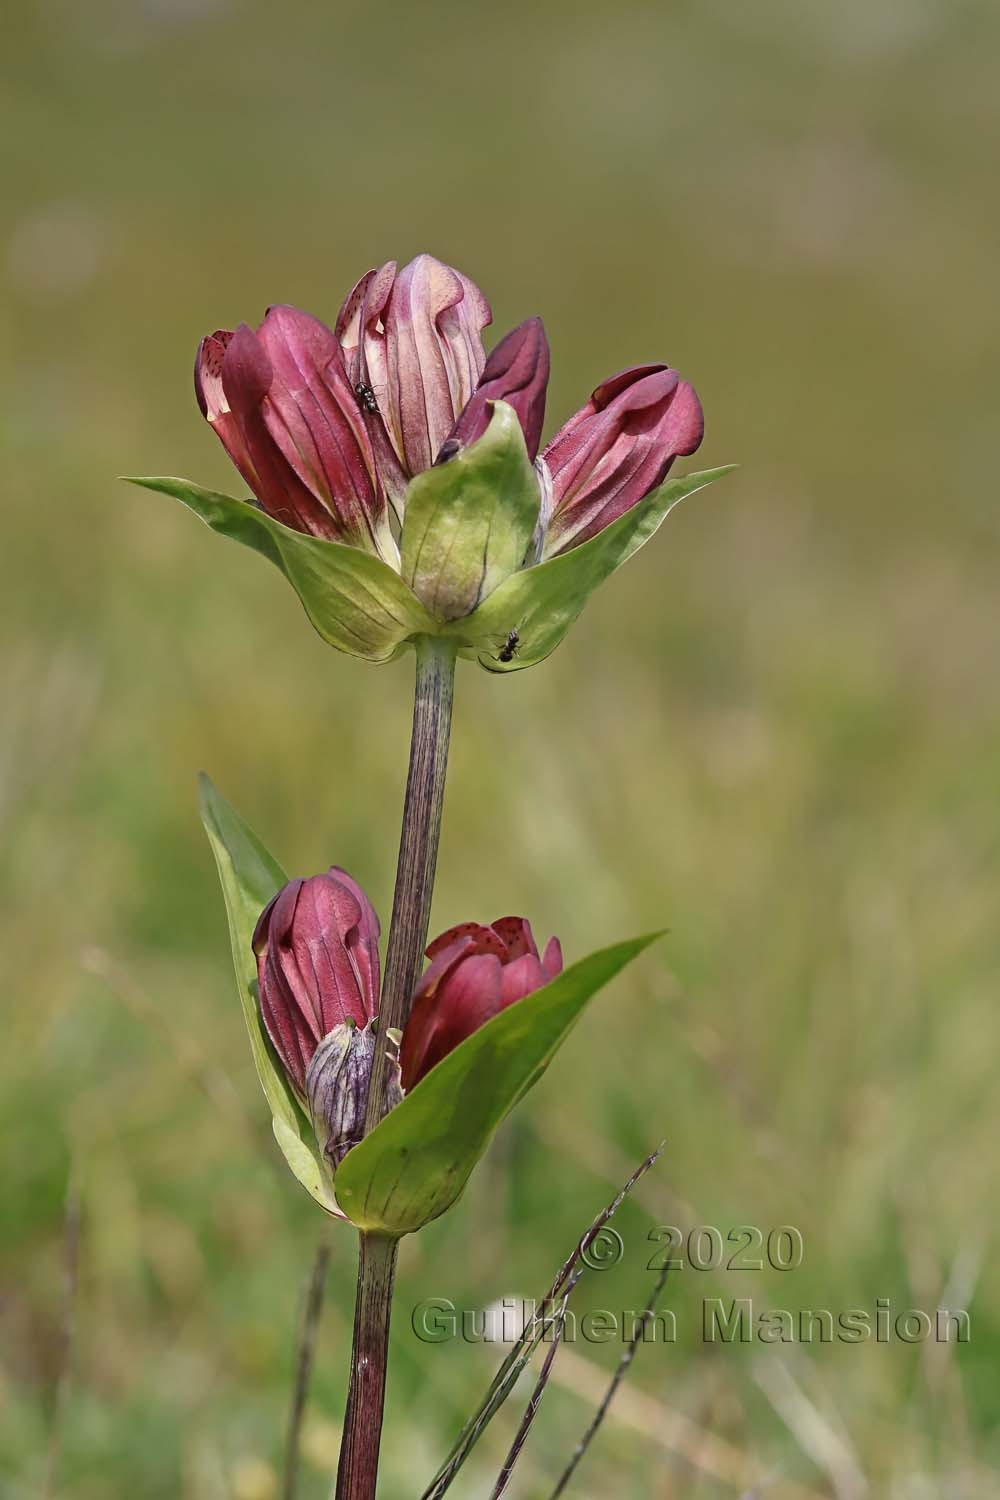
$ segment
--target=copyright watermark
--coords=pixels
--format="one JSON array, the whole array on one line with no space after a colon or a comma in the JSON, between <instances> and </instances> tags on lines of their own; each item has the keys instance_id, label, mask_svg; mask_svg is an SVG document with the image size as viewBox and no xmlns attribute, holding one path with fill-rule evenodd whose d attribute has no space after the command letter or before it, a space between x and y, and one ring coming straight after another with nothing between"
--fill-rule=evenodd
<instances>
[{"instance_id":1,"label":"copyright watermark","mask_svg":"<svg viewBox=\"0 0 1000 1500\"><path fill-rule=\"evenodd\" d=\"M876 1296L867 1306L798 1308L765 1305L751 1297L708 1297L684 1303L682 1309L660 1308L654 1312L596 1308L579 1315L567 1307L561 1335L566 1341L599 1344L615 1342L674 1343L678 1338L678 1316L688 1323L687 1333L709 1344L875 1344L969 1343L972 1325L967 1309L897 1307L888 1296ZM804 1238L796 1225L782 1224L767 1230L746 1223L726 1230L703 1224L686 1230L667 1224L654 1226L648 1233L642 1253L644 1270L674 1277L679 1273L764 1272L793 1273L804 1263ZM460 1309L449 1297L427 1299L412 1309L411 1328L422 1343L438 1344L452 1342L513 1344L530 1324L541 1325L541 1338L554 1338L558 1320L530 1300L508 1297L484 1309ZM615 1228L604 1223L583 1242L578 1259L593 1273L619 1266L626 1254L625 1240Z\"/></svg>"},{"instance_id":2,"label":"copyright watermark","mask_svg":"<svg viewBox=\"0 0 1000 1500\"><path fill-rule=\"evenodd\" d=\"M617 1341L628 1342L637 1336L644 1342L675 1342L677 1335L676 1317L671 1311L662 1311L650 1317L635 1309L617 1313L606 1309L589 1310L578 1317L567 1307L559 1320L550 1313L547 1317L535 1302L511 1297L484 1309L461 1309L449 1298L431 1298L415 1305L411 1315L411 1328L420 1342L437 1344L458 1341L468 1343L513 1344L528 1325L537 1319L542 1326L542 1340L549 1341L556 1336L559 1323L565 1321L561 1337L564 1341L603 1344Z\"/></svg>"},{"instance_id":3,"label":"copyright watermark","mask_svg":"<svg viewBox=\"0 0 1000 1500\"><path fill-rule=\"evenodd\" d=\"M609 1225L602 1225L593 1236L585 1240L580 1250L580 1258L587 1267L593 1270L605 1270L617 1265L623 1258L625 1251L625 1243L620 1233Z\"/></svg>"},{"instance_id":4,"label":"copyright watermark","mask_svg":"<svg viewBox=\"0 0 1000 1500\"><path fill-rule=\"evenodd\" d=\"M705 1344L877 1344L968 1343L972 1336L968 1310L897 1308L888 1297L878 1297L869 1307L795 1309L758 1306L751 1297L703 1299L699 1308L688 1311L699 1318L698 1334ZM426 1344L463 1343L513 1344L535 1318L542 1324L542 1341L556 1337L558 1320L550 1313L547 1317L533 1301L508 1297L486 1309L461 1309L449 1298L428 1298L412 1308L411 1329L419 1341ZM635 1310L590 1309L578 1317L571 1308L565 1310L562 1337L567 1343L606 1344L615 1342L676 1343L679 1335L678 1314L668 1308L649 1314Z\"/></svg>"},{"instance_id":5,"label":"copyright watermark","mask_svg":"<svg viewBox=\"0 0 1000 1500\"><path fill-rule=\"evenodd\" d=\"M793 1271L802 1265L805 1253L804 1237L796 1225L784 1224L767 1229L746 1224L723 1229L711 1224L701 1224L687 1229L663 1223L650 1229L645 1239L653 1248L646 1254L646 1270L692 1271ZM621 1233L606 1223L584 1242L579 1257L590 1270L607 1270L620 1263L625 1254L625 1243Z\"/></svg>"}]
</instances>

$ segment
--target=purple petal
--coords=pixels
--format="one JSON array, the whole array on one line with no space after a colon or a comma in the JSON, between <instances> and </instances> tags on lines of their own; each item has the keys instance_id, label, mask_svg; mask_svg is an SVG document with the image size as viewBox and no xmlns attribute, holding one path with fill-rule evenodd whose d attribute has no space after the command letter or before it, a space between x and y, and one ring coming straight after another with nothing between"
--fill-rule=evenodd
<instances>
[{"instance_id":1,"label":"purple petal","mask_svg":"<svg viewBox=\"0 0 1000 1500\"><path fill-rule=\"evenodd\" d=\"M383 415L406 472L412 475L429 468L475 388L485 363L480 331L492 320L488 303L473 282L426 253L408 264L396 277L385 313L387 402Z\"/></svg>"},{"instance_id":2,"label":"purple petal","mask_svg":"<svg viewBox=\"0 0 1000 1500\"><path fill-rule=\"evenodd\" d=\"M537 960L538 954L530 923L527 919L514 916L510 916L494 920L490 925L493 931L503 941L505 949L505 962L509 962L525 954L533 955Z\"/></svg>"},{"instance_id":3,"label":"purple petal","mask_svg":"<svg viewBox=\"0 0 1000 1500\"><path fill-rule=\"evenodd\" d=\"M375 540L384 502L375 477L374 455L353 388L349 381L339 340L320 321L293 307L270 307L259 332L260 343L271 361L273 376L264 409L266 427L299 479L335 516L341 532L354 541Z\"/></svg>"},{"instance_id":4,"label":"purple petal","mask_svg":"<svg viewBox=\"0 0 1000 1500\"><path fill-rule=\"evenodd\" d=\"M222 442L230 458L251 490L256 493L259 481L238 421L231 412L222 384L222 369L226 351L234 333L228 330L217 330L200 341L196 357L194 375L195 390L200 409Z\"/></svg>"},{"instance_id":5,"label":"purple petal","mask_svg":"<svg viewBox=\"0 0 1000 1500\"><path fill-rule=\"evenodd\" d=\"M542 987L547 982L541 963L535 954L525 953L503 967L501 981L502 1005L503 1009Z\"/></svg>"},{"instance_id":6,"label":"purple petal","mask_svg":"<svg viewBox=\"0 0 1000 1500\"><path fill-rule=\"evenodd\" d=\"M264 406L273 378L273 366L259 339L246 324L240 324L226 347L221 370L221 383L224 395L246 448L256 481L252 487L263 509L274 518L295 529L331 539L337 535L336 523L330 512L302 481L288 462L269 430L264 415Z\"/></svg>"},{"instance_id":7,"label":"purple petal","mask_svg":"<svg viewBox=\"0 0 1000 1500\"><path fill-rule=\"evenodd\" d=\"M562 972L564 965L561 944L558 938L552 937L547 944L542 957L542 967L547 980L550 981L558 976Z\"/></svg>"},{"instance_id":8,"label":"purple petal","mask_svg":"<svg viewBox=\"0 0 1000 1500\"><path fill-rule=\"evenodd\" d=\"M447 441L469 445L483 435L489 423L489 403L501 399L515 408L522 427L529 456L533 462L537 454L544 422L545 403L550 367L549 347L541 318L531 318L515 328L498 343L487 360L480 380L472 397L462 412Z\"/></svg>"},{"instance_id":9,"label":"purple petal","mask_svg":"<svg viewBox=\"0 0 1000 1500\"><path fill-rule=\"evenodd\" d=\"M433 961L459 943L465 951L493 952L502 959L506 951L506 945L500 936L489 926L473 922L467 922L448 929L429 944L425 951L427 957Z\"/></svg>"},{"instance_id":10,"label":"purple petal","mask_svg":"<svg viewBox=\"0 0 1000 1500\"><path fill-rule=\"evenodd\" d=\"M348 295L337 318L335 332L342 345L348 377L358 398L362 416L371 441L379 474L389 499L397 504L401 501L408 482L397 447L386 424L390 410L384 317L396 276L396 262L389 262L366 273Z\"/></svg>"},{"instance_id":11,"label":"purple petal","mask_svg":"<svg viewBox=\"0 0 1000 1500\"><path fill-rule=\"evenodd\" d=\"M550 472L553 494L553 510L545 543L545 556L552 556L591 538L644 498L662 482L675 457L692 453L700 444L704 425L701 407L694 389L667 366L645 366L622 372L597 388L588 404L569 421L546 448L543 458Z\"/></svg>"},{"instance_id":12,"label":"purple petal","mask_svg":"<svg viewBox=\"0 0 1000 1500\"><path fill-rule=\"evenodd\" d=\"M343 348L348 376L354 386L362 382L370 387L381 409L385 403L387 386L384 315L396 276L396 262L389 262L379 268L372 269L363 276L345 300L336 321L335 333Z\"/></svg>"},{"instance_id":13,"label":"purple petal","mask_svg":"<svg viewBox=\"0 0 1000 1500\"><path fill-rule=\"evenodd\" d=\"M502 966L497 955L487 953L468 956L458 962L441 983L418 994L405 1029L400 1057L404 1090L410 1088L456 1046L502 1008Z\"/></svg>"},{"instance_id":14,"label":"purple petal","mask_svg":"<svg viewBox=\"0 0 1000 1500\"><path fill-rule=\"evenodd\" d=\"M335 869L326 874L289 882L264 910L254 933L253 948L257 956L261 1018L287 1075L300 1097L304 1097L306 1071L319 1043L336 1025L351 1022L362 1028L375 1013L378 1001L378 919L360 888L346 873Z\"/></svg>"},{"instance_id":15,"label":"purple petal","mask_svg":"<svg viewBox=\"0 0 1000 1500\"><path fill-rule=\"evenodd\" d=\"M295 880L283 887L262 914L254 934L253 947L258 956L259 1002L264 1026L290 1081L300 1095L304 1094L306 1069L319 1039L314 1009L311 1005L303 1005L287 977L280 958L281 944L287 941L293 926L303 881Z\"/></svg>"},{"instance_id":16,"label":"purple petal","mask_svg":"<svg viewBox=\"0 0 1000 1500\"><path fill-rule=\"evenodd\" d=\"M380 992L379 940L380 934L380 922L374 908L361 887L348 873L339 867L331 867L328 873L330 878L345 886L357 902L360 914L356 928L348 934L347 945L354 962L361 991L369 1000L372 1014L377 1012Z\"/></svg>"}]
</instances>

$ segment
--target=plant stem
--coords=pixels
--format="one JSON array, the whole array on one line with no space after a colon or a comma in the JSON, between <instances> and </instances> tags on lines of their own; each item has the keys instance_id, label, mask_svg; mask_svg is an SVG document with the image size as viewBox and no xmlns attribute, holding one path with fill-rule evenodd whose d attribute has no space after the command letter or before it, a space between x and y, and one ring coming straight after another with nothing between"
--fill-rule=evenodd
<instances>
[{"instance_id":1,"label":"plant stem","mask_svg":"<svg viewBox=\"0 0 1000 1500\"><path fill-rule=\"evenodd\" d=\"M350 1384L335 1494L336 1500L374 1500L385 1395L391 1303L398 1241L385 1236L364 1232L359 1237L359 1259Z\"/></svg>"},{"instance_id":2,"label":"plant stem","mask_svg":"<svg viewBox=\"0 0 1000 1500\"><path fill-rule=\"evenodd\" d=\"M451 720L456 652L454 646L437 638L421 637L415 642L416 678L409 766L398 856L395 889L379 1015L379 1035L405 1027L427 937L441 822ZM397 1240L363 1231L360 1237L351 1376L334 1500L374 1500L385 1395L389 1329ZM364 1127L367 1135L386 1113L387 1049L384 1045L375 1048Z\"/></svg>"},{"instance_id":3,"label":"plant stem","mask_svg":"<svg viewBox=\"0 0 1000 1500\"><path fill-rule=\"evenodd\" d=\"M427 937L442 814L452 710L456 647L435 637L419 637L416 643L416 680L410 754L392 912L380 1006L379 1029L384 1037L388 1029L405 1027ZM385 1094L387 1050L379 1046L374 1056L364 1130L370 1132L386 1112Z\"/></svg>"}]
</instances>

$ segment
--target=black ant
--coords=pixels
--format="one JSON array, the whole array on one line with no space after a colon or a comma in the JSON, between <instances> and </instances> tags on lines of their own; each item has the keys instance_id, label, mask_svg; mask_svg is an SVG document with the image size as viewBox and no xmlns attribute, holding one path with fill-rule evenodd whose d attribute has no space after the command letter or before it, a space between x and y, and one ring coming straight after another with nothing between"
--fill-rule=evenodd
<instances>
[{"instance_id":1,"label":"black ant","mask_svg":"<svg viewBox=\"0 0 1000 1500\"><path fill-rule=\"evenodd\" d=\"M359 381L354 386L355 393L363 409L369 413L378 414L379 408L375 394L371 386L367 382Z\"/></svg>"},{"instance_id":2,"label":"black ant","mask_svg":"<svg viewBox=\"0 0 1000 1500\"><path fill-rule=\"evenodd\" d=\"M506 640L497 654L496 660L506 664L511 662L517 654L521 636L516 628L512 628L508 633Z\"/></svg>"}]
</instances>

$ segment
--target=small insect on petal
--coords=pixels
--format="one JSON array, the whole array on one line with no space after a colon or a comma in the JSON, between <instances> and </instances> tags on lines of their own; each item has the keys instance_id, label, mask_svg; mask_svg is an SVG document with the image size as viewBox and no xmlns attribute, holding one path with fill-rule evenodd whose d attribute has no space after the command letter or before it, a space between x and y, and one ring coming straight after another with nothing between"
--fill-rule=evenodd
<instances>
[{"instance_id":1,"label":"small insect on petal","mask_svg":"<svg viewBox=\"0 0 1000 1500\"><path fill-rule=\"evenodd\" d=\"M354 387L355 393L363 409L367 412L374 414L379 412L378 403L374 391L370 385L363 381L358 381Z\"/></svg>"}]
</instances>

